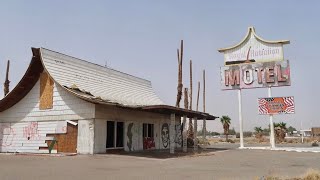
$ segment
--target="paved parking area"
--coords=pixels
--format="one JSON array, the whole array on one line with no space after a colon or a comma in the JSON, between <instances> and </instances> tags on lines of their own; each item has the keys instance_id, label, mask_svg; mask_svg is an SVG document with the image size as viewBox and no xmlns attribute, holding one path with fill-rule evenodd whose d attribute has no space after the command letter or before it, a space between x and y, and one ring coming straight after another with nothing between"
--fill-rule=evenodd
<instances>
[{"instance_id":1,"label":"paved parking area","mask_svg":"<svg viewBox=\"0 0 320 180\"><path fill-rule=\"evenodd\" d=\"M73 179L82 180L105 179L128 179L132 180L139 179L237 179L254 179L266 175L275 174L283 176L288 176L301 175L309 169L320 169L320 153L292 152L277 151L257 150L247 150L232 149L224 151L219 151L207 156L191 157L186 156L178 158L167 158L163 159L146 157L142 157L123 155L101 155L87 156L83 155L59 157L10 155L0 154L0 180L16 180L20 179L27 180L41 180Z\"/></svg>"}]
</instances>

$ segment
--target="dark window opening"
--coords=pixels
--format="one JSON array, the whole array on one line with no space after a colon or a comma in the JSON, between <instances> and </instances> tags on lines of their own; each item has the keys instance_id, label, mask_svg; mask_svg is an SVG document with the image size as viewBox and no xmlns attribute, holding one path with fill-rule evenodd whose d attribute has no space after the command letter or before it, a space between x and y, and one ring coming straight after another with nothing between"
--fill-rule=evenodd
<instances>
[{"instance_id":1,"label":"dark window opening","mask_svg":"<svg viewBox=\"0 0 320 180\"><path fill-rule=\"evenodd\" d=\"M124 147L124 122L107 121L107 131L106 144L106 148L113 148L120 147Z\"/></svg>"},{"instance_id":2,"label":"dark window opening","mask_svg":"<svg viewBox=\"0 0 320 180\"><path fill-rule=\"evenodd\" d=\"M144 139L145 137L154 138L154 124L148 124L144 123L143 126L143 135Z\"/></svg>"},{"instance_id":3,"label":"dark window opening","mask_svg":"<svg viewBox=\"0 0 320 180\"><path fill-rule=\"evenodd\" d=\"M125 146L123 144L124 134L123 136L124 132L123 130L124 128L124 123L122 122L117 122L117 128L116 143L116 147L121 147Z\"/></svg>"},{"instance_id":4,"label":"dark window opening","mask_svg":"<svg viewBox=\"0 0 320 180\"><path fill-rule=\"evenodd\" d=\"M110 148L114 147L114 136L115 130L114 132L115 128L114 129L115 125L115 122L113 121L107 121L107 137L106 144L106 148Z\"/></svg>"}]
</instances>

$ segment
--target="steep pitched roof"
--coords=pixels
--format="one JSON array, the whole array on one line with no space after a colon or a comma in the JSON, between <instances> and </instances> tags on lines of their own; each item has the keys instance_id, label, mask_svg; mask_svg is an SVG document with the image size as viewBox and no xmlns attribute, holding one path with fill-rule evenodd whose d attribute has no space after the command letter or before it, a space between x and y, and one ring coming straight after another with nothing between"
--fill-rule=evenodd
<instances>
[{"instance_id":1,"label":"steep pitched roof","mask_svg":"<svg viewBox=\"0 0 320 180\"><path fill-rule=\"evenodd\" d=\"M108 68L56 52L42 48L32 48L33 56L28 68L24 76L12 91L0 100L0 112L4 111L14 105L27 95L40 77L40 73L46 70L56 83L72 94L82 99L96 104L113 105L125 108L129 108L139 110L166 114L170 114L174 113L179 116L183 116L185 115L190 118L213 120L219 117L217 117L206 113L179 108L163 104L163 102L156 95L152 89L151 82L140 78L136 77Z\"/></svg>"},{"instance_id":2,"label":"steep pitched roof","mask_svg":"<svg viewBox=\"0 0 320 180\"><path fill-rule=\"evenodd\" d=\"M115 103L127 106L138 106L159 105L163 104L159 97L153 91L150 81L127 74L105 67L82 60L63 54L46 49L40 48L41 59L44 67L53 79L58 83L69 90L84 98L90 98L93 100L98 100L110 103Z\"/></svg>"}]
</instances>

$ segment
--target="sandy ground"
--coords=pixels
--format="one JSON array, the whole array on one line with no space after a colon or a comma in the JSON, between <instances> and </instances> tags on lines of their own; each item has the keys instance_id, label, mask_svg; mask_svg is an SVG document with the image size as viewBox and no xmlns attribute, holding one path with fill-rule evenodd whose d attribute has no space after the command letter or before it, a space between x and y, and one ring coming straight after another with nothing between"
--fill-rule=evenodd
<instances>
[{"instance_id":1,"label":"sandy ground","mask_svg":"<svg viewBox=\"0 0 320 180\"><path fill-rule=\"evenodd\" d=\"M274 174L284 176L288 176L301 175L309 169L320 169L320 153L304 153L260 150L239 150L229 146L230 150L218 151L214 152L206 156L193 157L186 156L175 158L156 158L139 156L123 155L101 155L87 156L83 155L60 157L38 156L8 155L0 154L0 180L16 180L20 179L27 180L41 180L73 179L82 180L107 179L129 179L133 180L138 179L236 179L255 179L267 175Z\"/></svg>"}]
</instances>

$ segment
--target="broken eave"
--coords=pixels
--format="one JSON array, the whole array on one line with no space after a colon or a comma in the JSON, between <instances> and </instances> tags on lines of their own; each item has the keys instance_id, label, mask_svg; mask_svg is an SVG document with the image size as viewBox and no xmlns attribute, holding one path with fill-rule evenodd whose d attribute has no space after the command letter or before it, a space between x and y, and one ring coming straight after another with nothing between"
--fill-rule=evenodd
<instances>
[{"instance_id":1,"label":"broken eave","mask_svg":"<svg viewBox=\"0 0 320 180\"><path fill-rule=\"evenodd\" d=\"M164 114L173 114L180 116L186 116L189 118L193 118L210 120L214 120L219 117L214 116L207 113L185 109L167 105L153 105L155 106L150 106L140 107L142 110L152 112Z\"/></svg>"}]
</instances>

